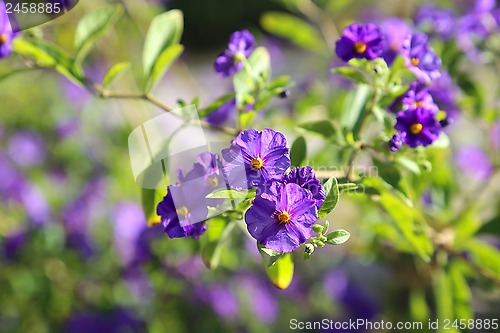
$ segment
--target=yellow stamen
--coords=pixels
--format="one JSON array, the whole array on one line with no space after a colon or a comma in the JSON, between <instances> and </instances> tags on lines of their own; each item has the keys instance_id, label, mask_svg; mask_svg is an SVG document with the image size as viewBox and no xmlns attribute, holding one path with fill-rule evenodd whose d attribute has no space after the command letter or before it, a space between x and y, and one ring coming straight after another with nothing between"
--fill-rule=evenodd
<instances>
[{"instance_id":1,"label":"yellow stamen","mask_svg":"<svg viewBox=\"0 0 500 333\"><path fill-rule=\"evenodd\" d=\"M250 166L251 164L252 169L256 170L260 170L263 166L263 160L261 158L257 157L250 161Z\"/></svg>"},{"instance_id":2,"label":"yellow stamen","mask_svg":"<svg viewBox=\"0 0 500 333\"><path fill-rule=\"evenodd\" d=\"M219 181L217 177L215 176L211 176L206 179L206 183L211 186L215 188L217 188L219 184Z\"/></svg>"},{"instance_id":3,"label":"yellow stamen","mask_svg":"<svg viewBox=\"0 0 500 333\"><path fill-rule=\"evenodd\" d=\"M180 208L176 210L176 212L179 218L185 218L189 213L188 208L185 206L184 206L180 207Z\"/></svg>"},{"instance_id":4,"label":"yellow stamen","mask_svg":"<svg viewBox=\"0 0 500 333\"><path fill-rule=\"evenodd\" d=\"M277 216L280 223L286 223L290 222L291 219L290 214L285 211L280 213L279 212L278 216Z\"/></svg>"},{"instance_id":5,"label":"yellow stamen","mask_svg":"<svg viewBox=\"0 0 500 333\"><path fill-rule=\"evenodd\" d=\"M424 102L420 101L418 101L414 103L414 106L417 107L422 107L424 106Z\"/></svg>"},{"instance_id":6,"label":"yellow stamen","mask_svg":"<svg viewBox=\"0 0 500 333\"><path fill-rule=\"evenodd\" d=\"M6 43L9 39L8 35L6 33L2 33L1 35L0 33L0 45Z\"/></svg>"},{"instance_id":7,"label":"yellow stamen","mask_svg":"<svg viewBox=\"0 0 500 333\"><path fill-rule=\"evenodd\" d=\"M364 43L359 41L354 44L354 48L356 52L356 53L361 54L365 52L367 48L367 45Z\"/></svg>"},{"instance_id":8,"label":"yellow stamen","mask_svg":"<svg viewBox=\"0 0 500 333\"><path fill-rule=\"evenodd\" d=\"M419 134L422 130L423 129L423 125L419 123L415 123L410 126L410 132L415 135Z\"/></svg>"},{"instance_id":9,"label":"yellow stamen","mask_svg":"<svg viewBox=\"0 0 500 333\"><path fill-rule=\"evenodd\" d=\"M411 58L410 61L413 66L418 66L420 62L420 59L418 58Z\"/></svg>"}]
</instances>

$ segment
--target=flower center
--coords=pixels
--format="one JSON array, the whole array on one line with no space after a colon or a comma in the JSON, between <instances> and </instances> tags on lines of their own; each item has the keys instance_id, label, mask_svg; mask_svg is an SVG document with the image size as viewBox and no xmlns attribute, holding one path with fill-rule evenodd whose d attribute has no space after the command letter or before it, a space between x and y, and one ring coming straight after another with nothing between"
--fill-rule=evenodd
<instances>
[{"instance_id":1,"label":"flower center","mask_svg":"<svg viewBox=\"0 0 500 333\"><path fill-rule=\"evenodd\" d=\"M415 107L422 107L424 106L424 102L420 101L416 101L414 104Z\"/></svg>"},{"instance_id":2,"label":"flower center","mask_svg":"<svg viewBox=\"0 0 500 333\"><path fill-rule=\"evenodd\" d=\"M280 223L286 223L290 222L291 218L290 214L288 212L284 211L277 215L277 217Z\"/></svg>"},{"instance_id":3,"label":"flower center","mask_svg":"<svg viewBox=\"0 0 500 333\"><path fill-rule=\"evenodd\" d=\"M410 132L415 135L419 134L422 130L423 129L423 125L419 123L415 123L410 126Z\"/></svg>"},{"instance_id":4,"label":"flower center","mask_svg":"<svg viewBox=\"0 0 500 333\"><path fill-rule=\"evenodd\" d=\"M176 210L176 212L179 218L183 218L182 219L186 217L189 213L188 208L185 206L184 206L180 207L180 208Z\"/></svg>"},{"instance_id":5,"label":"flower center","mask_svg":"<svg viewBox=\"0 0 500 333\"><path fill-rule=\"evenodd\" d=\"M252 169L256 170L260 170L263 166L263 160L261 158L257 157L250 161L250 166L251 164Z\"/></svg>"},{"instance_id":6,"label":"flower center","mask_svg":"<svg viewBox=\"0 0 500 333\"><path fill-rule=\"evenodd\" d=\"M210 186L211 186L215 188L217 188L219 184L219 181L217 177L215 176L211 176L206 179L206 183Z\"/></svg>"},{"instance_id":7,"label":"flower center","mask_svg":"<svg viewBox=\"0 0 500 333\"><path fill-rule=\"evenodd\" d=\"M410 59L411 64L414 66L418 66L420 62L420 59L415 57L414 57Z\"/></svg>"},{"instance_id":8,"label":"flower center","mask_svg":"<svg viewBox=\"0 0 500 333\"><path fill-rule=\"evenodd\" d=\"M2 33L1 35L0 33L0 45L6 43L9 39L7 34L6 33Z\"/></svg>"},{"instance_id":9,"label":"flower center","mask_svg":"<svg viewBox=\"0 0 500 333\"><path fill-rule=\"evenodd\" d=\"M365 52L367 48L367 45L364 43L360 41L359 41L354 44L354 48L356 52L356 53L361 54Z\"/></svg>"}]
</instances>

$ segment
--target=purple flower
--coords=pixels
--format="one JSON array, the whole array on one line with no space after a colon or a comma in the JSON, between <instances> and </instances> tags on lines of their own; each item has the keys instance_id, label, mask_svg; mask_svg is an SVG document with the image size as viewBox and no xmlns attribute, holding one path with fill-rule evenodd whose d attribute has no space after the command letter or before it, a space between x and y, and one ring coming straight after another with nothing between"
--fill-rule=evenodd
<instances>
[{"instance_id":1,"label":"purple flower","mask_svg":"<svg viewBox=\"0 0 500 333\"><path fill-rule=\"evenodd\" d=\"M227 176L229 185L240 187L256 187L263 184L269 180L280 180L284 177L285 172L290 166L289 150L286 146L286 139L284 135L271 129L265 129L261 131L250 129L241 132L231 143L231 147L222 151L224 166L224 170Z\"/></svg>"},{"instance_id":2,"label":"purple flower","mask_svg":"<svg viewBox=\"0 0 500 333\"><path fill-rule=\"evenodd\" d=\"M41 164L45 158L46 148L42 137L35 133L26 131L17 133L12 136L9 142L8 149L10 157L16 164L23 166L35 166Z\"/></svg>"},{"instance_id":3,"label":"purple flower","mask_svg":"<svg viewBox=\"0 0 500 333\"><path fill-rule=\"evenodd\" d=\"M476 180L483 181L487 180L491 174L493 169L491 162L487 155L482 149L473 147L465 147L457 150L455 157L455 162L457 166L461 173L465 174Z\"/></svg>"},{"instance_id":4,"label":"purple flower","mask_svg":"<svg viewBox=\"0 0 500 333\"><path fill-rule=\"evenodd\" d=\"M236 278L239 284L238 288L244 291L247 297L245 298L248 302L253 313L257 319L265 323L273 323L277 318L279 314L279 304L276 298L275 291L269 284L269 282L250 272L244 272L239 275ZM255 243L253 242L253 247L255 250Z\"/></svg>"},{"instance_id":5,"label":"purple flower","mask_svg":"<svg viewBox=\"0 0 500 333\"><path fill-rule=\"evenodd\" d=\"M124 309L120 308L117 308L112 311L107 313L99 313L95 312L87 313L74 313L67 322L65 326L64 332L71 333L105 332L108 333L133 332L145 332L145 327L144 323L137 319Z\"/></svg>"},{"instance_id":6,"label":"purple flower","mask_svg":"<svg viewBox=\"0 0 500 333\"><path fill-rule=\"evenodd\" d=\"M397 113L403 109L406 109L418 107L423 107L432 110L437 113L439 110L438 106L435 104L432 96L429 92L429 86L418 82L413 82L405 93L401 97L397 98L389 108L393 112Z\"/></svg>"},{"instance_id":7,"label":"purple flower","mask_svg":"<svg viewBox=\"0 0 500 333\"><path fill-rule=\"evenodd\" d=\"M234 32L231 36L227 49L217 57L214 66L215 71L223 77L229 77L240 71L244 66L240 58L248 58L253 51L255 46L255 40L252 34L247 30Z\"/></svg>"},{"instance_id":8,"label":"purple flower","mask_svg":"<svg viewBox=\"0 0 500 333\"><path fill-rule=\"evenodd\" d=\"M437 79L440 75L441 59L428 44L428 36L420 32L416 32L404 41L402 53L406 65L415 75L421 82L428 82Z\"/></svg>"},{"instance_id":9,"label":"purple flower","mask_svg":"<svg viewBox=\"0 0 500 333\"><path fill-rule=\"evenodd\" d=\"M399 149L401 149L403 142L401 137L398 132L397 134L394 134L392 138L389 140L388 144L390 151L395 152L399 151Z\"/></svg>"},{"instance_id":10,"label":"purple flower","mask_svg":"<svg viewBox=\"0 0 500 333\"><path fill-rule=\"evenodd\" d=\"M411 33L411 28L404 20L399 18L394 17L386 20L381 23L381 29L384 35L385 43L385 47L382 56L388 65L391 65L397 56L401 52L404 42L408 37Z\"/></svg>"},{"instance_id":11,"label":"purple flower","mask_svg":"<svg viewBox=\"0 0 500 333\"><path fill-rule=\"evenodd\" d=\"M447 72L443 72L441 76L437 79L432 82L428 89L429 93L431 94L434 101L440 109L445 111L447 115L447 119L452 121L456 119L457 116L460 112L457 102L460 97L461 92L460 89L452 79Z\"/></svg>"},{"instance_id":12,"label":"purple flower","mask_svg":"<svg viewBox=\"0 0 500 333\"><path fill-rule=\"evenodd\" d=\"M319 209L326 197L326 193L324 188L320 181L316 177L315 173L312 167L308 166L298 168L294 168L282 179L286 183L294 183L307 190L311 192L313 198L316 202L317 209Z\"/></svg>"},{"instance_id":13,"label":"purple flower","mask_svg":"<svg viewBox=\"0 0 500 333\"><path fill-rule=\"evenodd\" d=\"M231 114L235 114L236 108L236 101L235 99L231 99L230 101L223 105L215 111L209 115L206 119L209 123L216 126L220 126L226 123L230 118Z\"/></svg>"},{"instance_id":14,"label":"purple flower","mask_svg":"<svg viewBox=\"0 0 500 333\"><path fill-rule=\"evenodd\" d=\"M245 219L249 233L261 244L274 251L281 252L291 252L311 237L312 231L312 225L318 220L318 213L315 201L309 191L296 184L283 184L275 183L255 198L251 208L245 213Z\"/></svg>"},{"instance_id":15,"label":"purple flower","mask_svg":"<svg viewBox=\"0 0 500 333\"><path fill-rule=\"evenodd\" d=\"M13 32L10 23L8 15L7 16L5 5L3 1L0 1L0 59L9 56L12 52L12 42L14 38L15 38L17 34Z\"/></svg>"},{"instance_id":16,"label":"purple flower","mask_svg":"<svg viewBox=\"0 0 500 333\"><path fill-rule=\"evenodd\" d=\"M157 205L157 213L161 218L161 222L164 226L164 230L170 238L178 238L190 236L196 239L205 232L206 228L205 220L206 220L208 213L207 203L203 194L200 194L197 184L187 182L179 185L172 185L168 187L168 192L162 201Z\"/></svg>"},{"instance_id":17,"label":"purple flower","mask_svg":"<svg viewBox=\"0 0 500 333\"><path fill-rule=\"evenodd\" d=\"M29 233L23 230L19 230L5 237L3 241L3 249L4 255L7 260L15 261L21 253L22 249L29 240Z\"/></svg>"},{"instance_id":18,"label":"purple flower","mask_svg":"<svg viewBox=\"0 0 500 333\"><path fill-rule=\"evenodd\" d=\"M398 113L395 128L399 133L404 143L413 148L420 146L428 146L438 139L442 129L436 118L436 114L431 110L421 107L415 107Z\"/></svg>"},{"instance_id":19,"label":"purple flower","mask_svg":"<svg viewBox=\"0 0 500 333\"><path fill-rule=\"evenodd\" d=\"M184 176L180 172L180 180L181 184L187 182L195 181L198 187L197 191L204 197L217 189L223 188L227 188L223 174L222 165L219 155L213 154L208 151L197 156L197 162L194 164L192 169ZM211 199L212 207L214 204Z\"/></svg>"},{"instance_id":20,"label":"purple flower","mask_svg":"<svg viewBox=\"0 0 500 333\"><path fill-rule=\"evenodd\" d=\"M336 43L336 53L338 57L345 61L348 61L354 58L362 58L372 60L381 56L384 48L384 41L383 36L378 26L372 23L362 24L354 23L344 28L341 38Z\"/></svg>"},{"instance_id":21,"label":"purple flower","mask_svg":"<svg viewBox=\"0 0 500 333\"><path fill-rule=\"evenodd\" d=\"M455 23L455 17L454 13L451 9L441 8L436 7L433 5L428 4L420 7L418 11L416 12L414 20L415 21L415 25L427 33L434 34L445 40L451 38L454 33Z\"/></svg>"}]
</instances>

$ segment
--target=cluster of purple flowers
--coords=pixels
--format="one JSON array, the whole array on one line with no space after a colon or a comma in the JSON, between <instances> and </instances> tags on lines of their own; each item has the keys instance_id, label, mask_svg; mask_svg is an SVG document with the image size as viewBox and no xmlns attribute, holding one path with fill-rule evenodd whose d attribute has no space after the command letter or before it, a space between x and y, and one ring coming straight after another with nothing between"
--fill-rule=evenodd
<instances>
[{"instance_id":1,"label":"cluster of purple flowers","mask_svg":"<svg viewBox=\"0 0 500 333\"><path fill-rule=\"evenodd\" d=\"M218 189L244 190L256 188L256 197L246 214L245 218L250 234L264 246L278 252L291 252L311 237L313 224L318 220L318 210L325 199L325 191L320 181L316 178L314 170L308 166L289 170L291 165L286 139L284 135L271 129L259 131L252 129L243 131L231 142L230 147L222 151L222 159L211 153L200 154L199 160L185 177L180 173L178 184L169 186L167 195L157 208L157 212L169 237L173 238L191 236L197 239L206 229L206 221L209 206L215 206L221 203L220 199L207 199L207 195ZM200 186L200 178L206 186Z\"/></svg>"},{"instance_id":2,"label":"cluster of purple flowers","mask_svg":"<svg viewBox=\"0 0 500 333\"><path fill-rule=\"evenodd\" d=\"M420 146L428 146L438 139L445 124L437 119L440 108L430 93L431 87L443 76L440 70L441 64L441 59L429 45L428 36L421 32L414 32L402 19L392 18L382 23L380 29L376 24L370 23L364 24L354 23L344 29L341 37L336 43L336 54L345 61L355 58L363 58L369 60L383 58L389 66L397 56L401 56L407 68L414 74L417 79L403 96L396 99L389 109L398 115L395 127L397 132L389 142L389 149L394 152L400 149L403 143L413 148ZM441 99L448 99L439 106L453 108L453 99L447 94ZM439 95L440 89L434 89Z\"/></svg>"},{"instance_id":3,"label":"cluster of purple flowers","mask_svg":"<svg viewBox=\"0 0 500 333\"><path fill-rule=\"evenodd\" d=\"M460 6L464 14L458 17L455 12L449 9L437 7L433 5L424 5L417 11L414 20L417 27L424 31L445 41L454 38L461 49L473 60L479 60L481 55L478 50L478 46L486 41L493 34L499 30L500 25L500 10L496 5L496 1L492 0L476 0L472 1L466 1Z\"/></svg>"},{"instance_id":4,"label":"cluster of purple flowers","mask_svg":"<svg viewBox=\"0 0 500 333\"><path fill-rule=\"evenodd\" d=\"M12 42L17 34L13 32L10 23L9 18L7 14L4 2L0 0L0 59L6 57L10 55L12 51Z\"/></svg>"}]
</instances>

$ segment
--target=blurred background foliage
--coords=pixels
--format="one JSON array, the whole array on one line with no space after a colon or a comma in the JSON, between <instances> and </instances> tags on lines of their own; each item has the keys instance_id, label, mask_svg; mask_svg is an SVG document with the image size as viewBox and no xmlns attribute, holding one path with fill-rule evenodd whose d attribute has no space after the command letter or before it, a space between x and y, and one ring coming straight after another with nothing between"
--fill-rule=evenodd
<instances>
[{"instance_id":1,"label":"blurred background foliage","mask_svg":"<svg viewBox=\"0 0 500 333\"><path fill-rule=\"evenodd\" d=\"M500 128L498 124L499 34L490 37L479 61L472 62L453 42L432 41L449 72L461 87L460 116L447 133L452 141L451 149L430 148L421 162L417 152L409 154L418 164L401 159L399 168L378 163L381 179L405 193L411 187L415 210L425 215L435 234L429 236L435 248L428 262L423 261L403 236L405 213L390 208L399 205L389 198L383 211L378 205L377 183L366 184L367 194L351 193L343 195L337 209L328 217L330 225L351 231L351 240L342 247L322 249L307 262L296 261L294 280L288 290L277 290L266 278L255 243L237 228L222 254L218 269L208 270L199 254L201 243L190 239L169 240L159 227L148 228L141 206L140 190L134 182L128 157L127 137L134 128L162 111L143 100L102 99L50 70L26 69L37 65L18 55L0 61L0 264L0 332L58 332L287 332L290 319L307 320L363 318L373 320L426 322L430 318L500 318L500 259L499 248L500 222L498 179ZM113 64L127 62L132 64L112 85L113 91L137 91L141 88L143 43L152 18L168 9L181 9L184 14L183 54L154 90L155 96L168 106L190 103L198 95L202 107L233 88L231 82L217 77L212 68L214 57L222 51L232 31L248 28L270 52L273 76L290 75L295 84L288 99L274 99L256 122L260 127L272 127L284 132L290 143L301 134L307 138L307 158L311 166L337 172L350 153L332 144L328 133L311 133L295 125L325 119L337 120L349 111L352 83L330 73L331 66L338 66L333 47L341 29L351 21L380 21L392 15L411 20L422 1L281 0L277 1L183 0L159 1L84 1L59 19L24 33L51 41L73 54L76 23L85 15L110 4L122 4L125 14L97 43L83 65L87 77L98 83ZM469 2L440 1L435 3L463 13ZM360 170L371 170L372 159L363 154L355 161ZM276 12L301 18L286 26ZM10 69L21 69L11 76Z\"/></svg>"}]
</instances>

